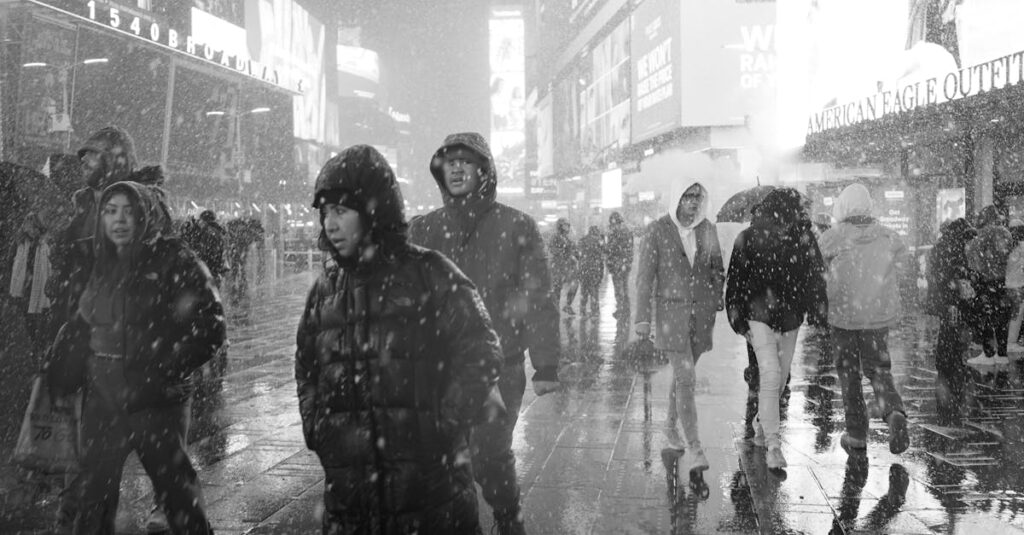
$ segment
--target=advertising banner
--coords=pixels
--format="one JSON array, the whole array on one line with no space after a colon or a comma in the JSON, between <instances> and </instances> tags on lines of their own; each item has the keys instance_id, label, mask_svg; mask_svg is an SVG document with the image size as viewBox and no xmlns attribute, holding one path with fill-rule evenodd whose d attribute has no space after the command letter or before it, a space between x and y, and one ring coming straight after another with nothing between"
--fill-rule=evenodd
<instances>
[{"instance_id":1,"label":"advertising banner","mask_svg":"<svg viewBox=\"0 0 1024 535\"><path fill-rule=\"evenodd\" d=\"M680 37L680 2L676 0L646 0L634 11L631 20L632 98L631 137L633 144L678 127L680 123L681 103L680 97L681 79L679 47Z\"/></svg>"},{"instance_id":2,"label":"advertising banner","mask_svg":"<svg viewBox=\"0 0 1024 535\"><path fill-rule=\"evenodd\" d=\"M554 127L552 103L552 96L548 94L538 102L536 123L537 133L537 173L541 179L553 175L555 171L554 162Z\"/></svg>"},{"instance_id":3,"label":"advertising banner","mask_svg":"<svg viewBox=\"0 0 1024 535\"><path fill-rule=\"evenodd\" d=\"M580 74L576 69L570 68L565 77L555 83L553 94L554 153L558 155L554 162L555 173L569 172L580 164L580 112L578 82Z\"/></svg>"},{"instance_id":4,"label":"advertising banner","mask_svg":"<svg viewBox=\"0 0 1024 535\"><path fill-rule=\"evenodd\" d=\"M491 84L490 97L491 119L490 143L500 177L510 179L523 178L525 173L525 27L522 17L494 17L489 21L490 41L490 62Z\"/></svg>"},{"instance_id":5,"label":"advertising banner","mask_svg":"<svg viewBox=\"0 0 1024 535\"><path fill-rule=\"evenodd\" d=\"M698 2L694 0L685 0L682 4L680 56L681 98L681 126L742 125L750 115L775 106L776 63L775 28L776 2L746 2L734 0L717 0L713 2ZM860 27L861 40L866 40L869 33L865 27Z\"/></svg>"},{"instance_id":6,"label":"advertising banner","mask_svg":"<svg viewBox=\"0 0 1024 535\"><path fill-rule=\"evenodd\" d=\"M584 160L590 160L608 148L629 145L630 127L630 97L631 89L629 63L630 38L628 22L623 22L595 46L590 55L590 81L580 96L581 114L581 148Z\"/></svg>"},{"instance_id":7,"label":"advertising banner","mask_svg":"<svg viewBox=\"0 0 1024 535\"><path fill-rule=\"evenodd\" d=\"M324 121L326 116L326 83L324 71L325 38L325 25L293 0L248 0L245 12L250 56L260 63L274 66L279 73L297 81L294 85L302 87L302 95L293 98L293 135L298 138L335 145L339 144L341 140L327 140Z\"/></svg>"}]
</instances>

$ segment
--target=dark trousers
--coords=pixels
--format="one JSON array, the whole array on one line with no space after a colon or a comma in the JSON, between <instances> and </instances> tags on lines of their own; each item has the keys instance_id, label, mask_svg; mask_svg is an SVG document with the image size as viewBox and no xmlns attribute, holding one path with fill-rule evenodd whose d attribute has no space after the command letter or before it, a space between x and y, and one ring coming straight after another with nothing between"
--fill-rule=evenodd
<instances>
[{"instance_id":1,"label":"dark trousers","mask_svg":"<svg viewBox=\"0 0 1024 535\"><path fill-rule=\"evenodd\" d=\"M506 416L477 426L473 429L471 437L471 452L474 477L480 487L485 500L492 508L496 515L518 509L520 498L520 488L518 484L512 444L513 431L517 421L525 390L526 381L524 365L520 359L519 364L508 364L503 368L498 386L507 411Z\"/></svg>"},{"instance_id":2,"label":"dark trousers","mask_svg":"<svg viewBox=\"0 0 1024 535\"><path fill-rule=\"evenodd\" d=\"M563 286L567 286L567 290L565 306L570 308L575 298L579 285L579 279L574 275L559 275L557 274L552 277L552 299L557 309L560 308Z\"/></svg>"},{"instance_id":3,"label":"dark trousers","mask_svg":"<svg viewBox=\"0 0 1024 535\"><path fill-rule=\"evenodd\" d=\"M579 314L585 314L588 302L590 302L593 316L599 314L599 296L600 280L596 283L589 281L585 283L581 282L580 289L581 287L580 307Z\"/></svg>"},{"instance_id":4,"label":"dark trousers","mask_svg":"<svg viewBox=\"0 0 1024 535\"><path fill-rule=\"evenodd\" d=\"M1007 343L1009 322L1012 312L1009 301L1006 297L1006 291L1001 280L994 282L984 282L977 284L977 294L975 302L979 334L985 355L990 357L996 355L1007 356Z\"/></svg>"},{"instance_id":5,"label":"dark trousers","mask_svg":"<svg viewBox=\"0 0 1024 535\"><path fill-rule=\"evenodd\" d=\"M967 398L966 393L970 375L965 360L965 354L969 346L971 333L962 321L954 321L946 314L940 317L940 325L935 353L935 364L937 373L935 394L937 405L937 420L940 425L958 425L966 407Z\"/></svg>"},{"instance_id":6,"label":"dark trousers","mask_svg":"<svg viewBox=\"0 0 1024 535\"><path fill-rule=\"evenodd\" d=\"M887 346L888 328L877 329L849 330L832 327L836 366L843 397L845 412L846 432L855 439L866 440L869 422L869 418L861 384L861 373L870 380L883 420L887 419L892 412L905 412L902 400L894 384L891 373L891 362Z\"/></svg>"},{"instance_id":7,"label":"dark trousers","mask_svg":"<svg viewBox=\"0 0 1024 535\"><path fill-rule=\"evenodd\" d=\"M630 310L630 299L628 289L629 270L611 271L611 278L614 290L617 311L621 312Z\"/></svg>"},{"instance_id":8,"label":"dark trousers","mask_svg":"<svg viewBox=\"0 0 1024 535\"><path fill-rule=\"evenodd\" d=\"M124 462L130 452L135 451L152 482L158 499L163 501L172 533L198 535L212 533L203 508L203 496L196 473L185 450L187 429L190 416L190 403L181 403L162 408L142 410L130 413L124 410L123 394L126 388L123 361L90 357L88 384L82 415L81 429L83 449L81 464L82 469L72 487L79 490L79 509L75 522L74 534L114 534L120 487Z\"/></svg>"}]
</instances>

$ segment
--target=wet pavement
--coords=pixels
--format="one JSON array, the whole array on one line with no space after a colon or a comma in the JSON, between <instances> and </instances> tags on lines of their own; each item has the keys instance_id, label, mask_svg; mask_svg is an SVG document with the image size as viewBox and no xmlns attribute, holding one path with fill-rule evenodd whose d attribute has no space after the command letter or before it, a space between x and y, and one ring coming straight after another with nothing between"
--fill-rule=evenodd
<instances>
[{"instance_id":1,"label":"wet pavement","mask_svg":"<svg viewBox=\"0 0 1024 535\"><path fill-rule=\"evenodd\" d=\"M783 473L767 471L763 449L749 447L742 439L747 388L741 373L747 362L744 344L719 316L714 337L715 349L699 360L697 401L702 439L712 468L705 475L706 487L674 484L677 456L660 433L666 414L671 371L667 365L631 366L620 355L630 325L614 320L612 289L605 285L599 317L566 317L562 325L565 359L561 373L566 390L539 398L528 390L514 441L529 533L912 533L1024 533L1024 385L1020 379L1024 363L973 371L976 382L969 421L957 429L935 426L934 371L930 359L935 327L923 318L911 317L890 337L894 374L908 408L913 444L902 456L888 453L886 425L873 419L867 455L851 458L837 445L842 428L842 403L828 351L822 351L823 335L802 329L783 426L783 450L790 466ZM294 330L311 278L302 274L257 290L251 301L230 308L231 345L223 381L209 388L197 402L190 446L203 483L209 515L218 533L309 533L318 531L323 476L316 457L303 445L292 370ZM55 493L44 487L33 497L9 466L0 471L1 533L42 532L54 512ZM134 456L126 468L118 521L119 533L142 533L152 502L152 488ZM489 530L490 510L482 503L481 516Z\"/></svg>"}]
</instances>

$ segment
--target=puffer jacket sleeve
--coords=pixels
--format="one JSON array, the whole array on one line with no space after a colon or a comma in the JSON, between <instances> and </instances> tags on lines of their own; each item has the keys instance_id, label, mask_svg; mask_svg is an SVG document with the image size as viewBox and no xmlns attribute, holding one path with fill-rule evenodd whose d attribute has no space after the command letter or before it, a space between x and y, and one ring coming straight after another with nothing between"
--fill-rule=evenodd
<instances>
[{"instance_id":1,"label":"puffer jacket sleeve","mask_svg":"<svg viewBox=\"0 0 1024 535\"><path fill-rule=\"evenodd\" d=\"M478 423L483 413L484 403L492 387L497 381L503 360L503 355L497 335L492 327L490 318L482 301L469 279L450 261L438 253L430 252L425 259L424 271L433 297L436 301L438 335L449 355L447 364L452 371L451 381L441 398L441 415L443 419L461 426L469 426Z\"/></svg>"},{"instance_id":2,"label":"puffer jacket sleeve","mask_svg":"<svg viewBox=\"0 0 1024 535\"><path fill-rule=\"evenodd\" d=\"M317 306L320 299L320 289L321 281L317 281L310 289L302 316L299 323L296 338L295 375L299 405L300 416L302 421L304 438L308 448L313 449L315 443L314 430L317 391L319 376L319 365L316 354L316 335L319 329L317 323Z\"/></svg>"},{"instance_id":3,"label":"puffer jacket sleeve","mask_svg":"<svg viewBox=\"0 0 1024 535\"><path fill-rule=\"evenodd\" d=\"M530 219L524 218L520 223L520 258L522 263L519 272L522 278L517 283L524 295L527 308L525 317L527 344L532 365L536 371L533 377L533 381L557 381L557 369L560 357L559 332L559 315L551 293L551 278L545 244L535 223Z\"/></svg>"},{"instance_id":4,"label":"puffer jacket sleeve","mask_svg":"<svg viewBox=\"0 0 1024 535\"><path fill-rule=\"evenodd\" d=\"M811 231L807 230L802 238L804 250L806 251L806 262L805 301L804 305L807 316L807 323L812 326L826 326L828 322L828 308L827 285L825 277L826 267L817 240Z\"/></svg>"},{"instance_id":5,"label":"puffer jacket sleeve","mask_svg":"<svg viewBox=\"0 0 1024 535\"><path fill-rule=\"evenodd\" d=\"M737 237L733 247L728 269L726 289L726 306L729 323L734 332L744 336L749 330L747 312L750 295L749 280L750 270L754 268L751 264L746 249L746 232L741 232Z\"/></svg>"},{"instance_id":6,"label":"puffer jacket sleeve","mask_svg":"<svg viewBox=\"0 0 1024 535\"><path fill-rule=\"evenodd\" d=\"M652 316L652 302L659 261L659 252L657 244L656 229L657 222L653 222L648 228L641 243L637 276L637 308L635 318L635 323L650 323Z\"/></svg>"},{"instance_id":7,"label":"puffer jacket sleeve","mask_svg":"<svg viewBox=\"0 0 1024 535\"><path fill-rule=\"evenodd\" d=\"M170 319L177 328L178 335L173 340L173 350L165 354L170 361L161 363L161 367L173 378L184 379L211 359L226 343L226 325L222 303L212 283L212 278L208 270L191 251L183 247L178 247L168 273L170 279L164 287L172 292L167 299L172 305Z\"/></svg>"}]
</instances>

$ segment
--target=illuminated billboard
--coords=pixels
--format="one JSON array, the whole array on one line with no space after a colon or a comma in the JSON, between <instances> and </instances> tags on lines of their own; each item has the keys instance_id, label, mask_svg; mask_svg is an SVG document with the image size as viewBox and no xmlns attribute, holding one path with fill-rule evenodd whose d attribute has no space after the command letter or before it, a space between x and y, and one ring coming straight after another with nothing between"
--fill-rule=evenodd
<instances>
[{"instance_id":1,"label":"illuminated billboard","mask_svg":"<svg viewBox=\"0 0 1024 535\"><path fill-rule=\"evenodd\" d=\"M631 83L629 63L629 22L623 22L591 50L588 75L590 79L580 96L580 142L585 160L591 159L607 149L629 145L630 132L630 105Z\"/></svg>"},{"instance_id":2,"label":"illuminated billboard","mask_svg":"<svg viewBox=\"0 0 1024 535\"><path fill-rule=\"evenodd\" d=\"M633 13L631 20L632 85L633 89L631 140L636 143L673 129L680 125L681 102L680 97L681 80L679 47L680 37L680 2L676 0L646 0Z\"/></svg>"},{"instance_id":3,"label":"illuminated billboard","mask_svg":"<svg viewBox=\"0 0 1024 535\"><path fill-rule=\"evenodd\" d=\"M523 178L525 161L525 30L521 13L515 10L495 9L489 22L490 76L490 144L499 175L508 179Z\"/></svg>"}]
</instances>

